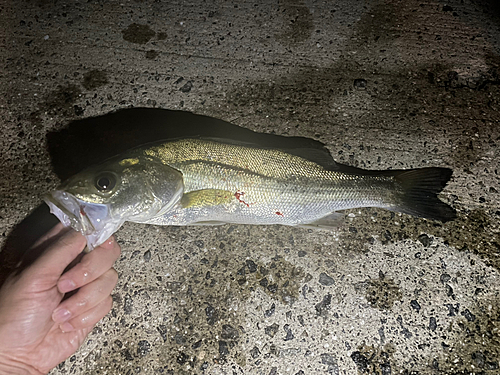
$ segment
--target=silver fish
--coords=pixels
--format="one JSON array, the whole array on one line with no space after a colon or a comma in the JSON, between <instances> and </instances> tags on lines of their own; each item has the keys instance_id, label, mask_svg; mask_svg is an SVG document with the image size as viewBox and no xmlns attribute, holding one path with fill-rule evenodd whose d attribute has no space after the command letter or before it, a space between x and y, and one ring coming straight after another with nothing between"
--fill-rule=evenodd
<instances>
[{"instance_id":1,"label":"silver fish","mask_svg":"<svg viewBox=\"0 0 500 375\"><path fill-rule=\"evenodd\" d=\"M437 197L451 177L452 171L446 168L426 168L405 170L372 171L340 165L329 159L328 168L310 157L299 156L315 150L296 150L292 153L285 150L260 148L253 145L214 139L189 138L163 142L137 148L76 174L44 198L53 213L67 226L71 226L86 236L89 250L102 243L126 221L162 225L210 225L227 223L240 224L278 224L319 228L329 228L333 226L339 210L363 207L377 207L435 220L447 221L455 218L455 210Z\"/></svg>"}]
</instances>

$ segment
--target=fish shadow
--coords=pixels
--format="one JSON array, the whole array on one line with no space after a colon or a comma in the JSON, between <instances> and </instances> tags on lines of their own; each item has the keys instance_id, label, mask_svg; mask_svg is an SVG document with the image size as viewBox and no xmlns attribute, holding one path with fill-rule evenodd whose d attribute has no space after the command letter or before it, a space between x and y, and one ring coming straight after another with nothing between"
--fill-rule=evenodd
<instances>
[{"instance_id":1,"label":"fish shadow","mask_svg":"<svg viewBox=\"0 0 500 375\"><path fill-rule=\"evenodd\" d=\"M332 166L333 161L328 151L321 142L309 138L299 137L291 137L255 132L216 118L194 114L190 112L152 108L129 108L115 111L104 115L71 121L65 128L47 133L47 144L54 172L62 181L84 169L130 149L149 143L170 139L195 137L215 138L238 143L253 144L263 148L279 148L314 161L328 168ZM32 248L35 242L59 222L51 213L45 204L41 204L13 229L9 234L0 253L0 287L12 271L21 271L34 261L44 250Z\"/></svg>"},{"instance_id":2,"label":"fish shadow","mask_svg":"<svg viewBox=\"0 0 500 375\"><path fill-rule=\"evenodd\" d=\"M60 179L64 180L84 169L130 149L149 143L170 139L195 137L216 138L239 142L250 143L266 148L297 149L312 149L326 159L332 158L321 142L302 137L290 137L271 134L258 133L222 120L185 111L171 110L155 108L130 108L115 111L104 115L72 121L65 129L48 133L47 138L48 148L54 171Z\"/></svg>"}]
</instances>

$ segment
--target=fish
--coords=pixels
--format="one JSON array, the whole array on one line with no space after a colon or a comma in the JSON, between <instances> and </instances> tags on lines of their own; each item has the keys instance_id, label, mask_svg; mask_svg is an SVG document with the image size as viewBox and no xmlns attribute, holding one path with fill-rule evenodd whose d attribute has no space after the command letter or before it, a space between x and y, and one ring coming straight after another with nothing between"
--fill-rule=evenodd
<instances>
[{"instance_id":1,"label":"fish","mask_svg":"<svg viewBox=\"0 0 500 375\"><path fill-rule=\"evenodd\" d=\"M338 226L339 211L355 208L377 207L418 217L445 222L456 218L456 211L437 197L451 178L452 169L435 167L401 170L367 170L336 163L329 153L318 153L315 148L284 149L216 138L191 137L156 142L137 147L82 171L69 178L44 198L52 213L65 225L79 231L86 237L89 251L101 244L127 221L138 223L179 226L196 225L242 224L265 225L278 224L308 228L329 229Z\"/></svg>"}]
</instances>

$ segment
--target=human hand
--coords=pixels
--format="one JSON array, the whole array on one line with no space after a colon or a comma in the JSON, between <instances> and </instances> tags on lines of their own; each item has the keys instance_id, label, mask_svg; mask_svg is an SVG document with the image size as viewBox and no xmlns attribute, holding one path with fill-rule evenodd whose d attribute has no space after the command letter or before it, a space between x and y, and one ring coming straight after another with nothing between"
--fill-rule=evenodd
<instances>
[{"instance_id":1,"label":"human hand","mask_svg":"<svg viewBox=\"0 0 500 375\"><path fill-rule=\"evenodd\" d=\"M79 233L58 225L35 245L48 247L37 260L19 274L9 277L0 290L0 374L45 374L71 355L79 348L94 325L110 311L112 304L111 292L116 284L118 277L117 273L112 267L120 254L120 247L112 237L91 252L84 255L78 263L68 271L63 272L79 255L85 247L85 238ZM79 289L76 293L63 301L64 294Z\"/></svg>"}]
</instances>

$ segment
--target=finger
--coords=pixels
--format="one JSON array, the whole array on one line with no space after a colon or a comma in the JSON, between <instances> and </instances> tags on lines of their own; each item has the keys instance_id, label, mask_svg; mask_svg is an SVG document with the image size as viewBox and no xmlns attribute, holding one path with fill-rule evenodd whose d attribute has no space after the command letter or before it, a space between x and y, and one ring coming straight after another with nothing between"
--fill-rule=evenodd
<instances>
[{"instance_id":1,"label":"finger","mask_svg":"<svg viewBox=\"0 0 500 375\"><path fill-rule=\"evenodd\" d=\"M61 275L65 269L84 248L86 243L85 237L78 232L73 230L69 230L62 234L60 238L50 245L47 249L31 267L31 272L38 274L42 273L52 275Z\"/></svg>"},{"instance_id":2,"label":"finger","mask_svg":"<svg viewBox=\"0 0 500 375\"><path fill-rule=\"evenodd\" d=\"M82 258L81 262L76 265L61 276L57 284L59 291L65 293L85 285L95 280L112 267L114 263L120 255L120 248L113 236L104 243L89 253L85 254Z\"/></svg>"},{"instance_id":3,"label":"finger","mask_svg":"<svg viewBox=\"0 0 500 375\"><path fill-rule=\"evenodd\" d=\"M110 269L95 280L79 289L77 293L60 304L54 311L51 318L57 323L62 323L80 315L90 310L96 306L109 296L116 284L118 279L118 274L114 269Z\"/></svg>"},{"instance_id":4,"label":"finger","mask_svg":"<svg viewBox=\"0 0 500 375\"><path fill-rule=\"evenodd\" d=\"M108 296L101 302L96 306L82 314L68 321L61 324L60 329L64 332L69 332L74 330L83 329L93 326L95 324L100 320L111 310L112 304L112 297Z\"/></svg>"}]
</instances>

